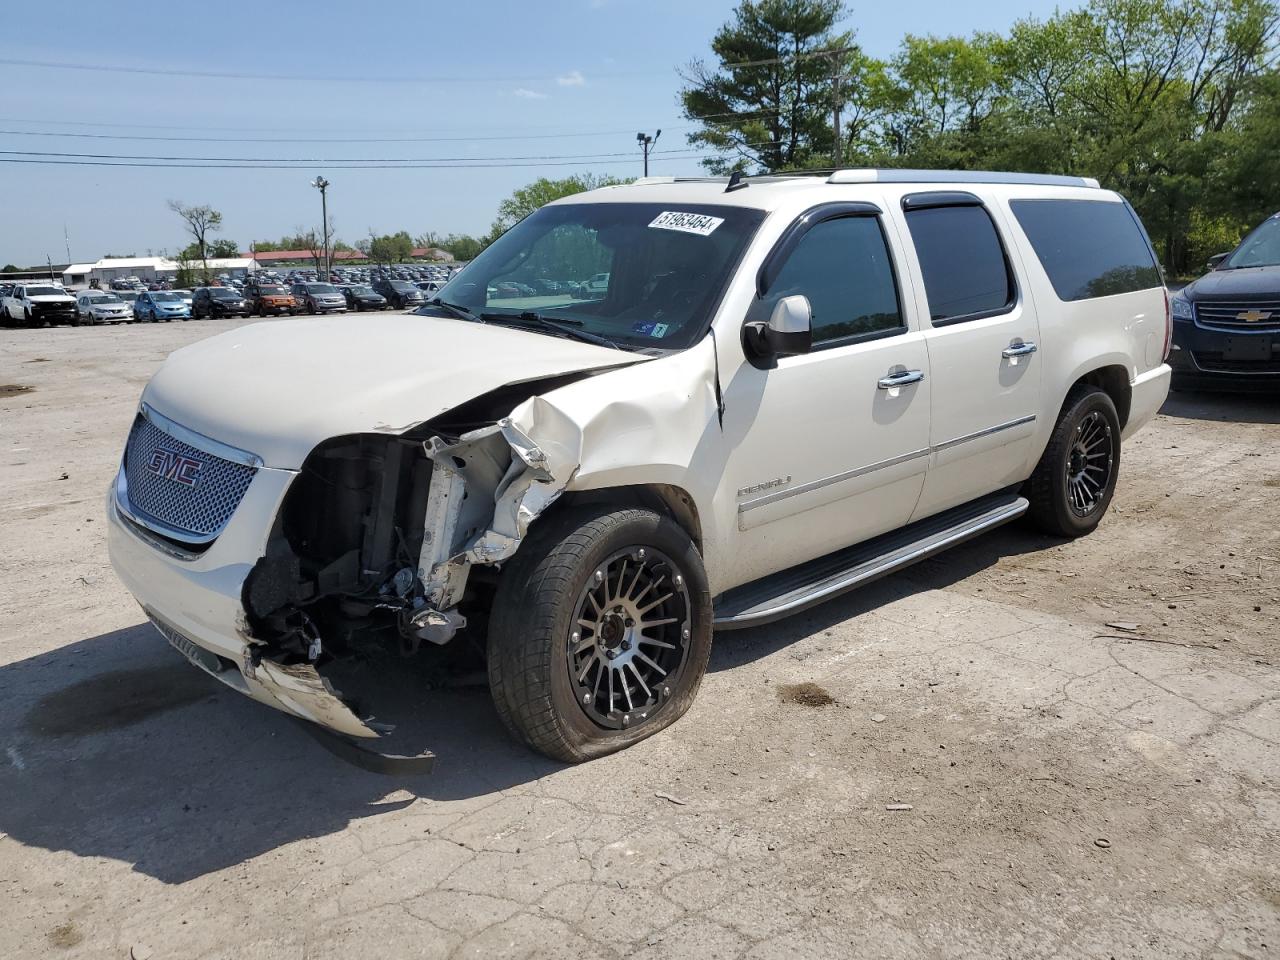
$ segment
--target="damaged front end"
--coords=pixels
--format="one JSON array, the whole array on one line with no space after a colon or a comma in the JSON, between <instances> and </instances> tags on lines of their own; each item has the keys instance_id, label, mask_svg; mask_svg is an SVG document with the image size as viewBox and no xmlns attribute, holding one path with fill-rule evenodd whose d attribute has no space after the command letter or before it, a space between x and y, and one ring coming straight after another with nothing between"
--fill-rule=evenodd
<instances>
[{"instance_id":1,"label":"damaged front end","mask_svg":"<svg viewBox=\"0 0 1280 960\"><path fill-rule=\"evenodd\" d=\"M483 626L500 563L514 554L530 523L560 496L576 471L581 432L556 408L537 396L525 400L508 416L478 425L464 417L446 415L397 435L370 433L332 438L313 449L287 492L264 552L245 579L242 592L248 653L244 669L291 712L349 736L371 738L390 730L337 690L352 662L368 662L392 653L415 654L423 642L443 646L470 622L477 631Z\"/></svg>"}]
</instances>

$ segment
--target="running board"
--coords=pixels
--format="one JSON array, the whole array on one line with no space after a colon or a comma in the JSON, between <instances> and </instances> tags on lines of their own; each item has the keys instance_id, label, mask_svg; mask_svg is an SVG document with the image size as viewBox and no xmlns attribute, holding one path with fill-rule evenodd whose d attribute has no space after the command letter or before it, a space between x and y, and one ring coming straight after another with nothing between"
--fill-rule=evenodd
<instances>
[{"instance_id":1,"label":"running board","mask_svg":"<svg viewBox=\"0 0 1280 960\"><path fill-rule=\"evenodd\" d=\"M982 498L892 532L733 589L720 596L715 605L714 628L724 630L758 626L786 617L901 569L1021 516L1029 507L1027 499L1007 491Z\"/></svg>"}]
</instances>

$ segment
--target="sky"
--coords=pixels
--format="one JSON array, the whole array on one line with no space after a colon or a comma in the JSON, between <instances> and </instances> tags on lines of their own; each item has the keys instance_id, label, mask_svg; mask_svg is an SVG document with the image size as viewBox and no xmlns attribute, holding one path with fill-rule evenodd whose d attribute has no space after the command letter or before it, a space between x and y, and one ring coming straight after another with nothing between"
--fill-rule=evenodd
<instances>
[{"instance_id":1,"label":"sky","mask_svg":"<svg viewBox=\"0 0 1280 960\"><path fill-rule=\"evenodd\" d=\"M482 233L489 228L500 201L528 181L586 171L633 177L642 172L636 132L663 130L651 156L650 174L695 174L703 171L684 137L693 129L678 109L679 66L709 54L709 41L735 8L733 0L485 0L444 5L418 0L381 0L376 5L276 2L225 7L139 0L119 5L93 0L62 0L55 15L36 3L6 11L0 63L0 160L35 160L24 152L117 156L299 160L292 169L185 169L0 162L0 265L92 261L110 253L144 255L178 251L189 241L167 201L211 205L225 216L221 234L246 250L252 240L274 239L320 223L320 198L309 182L319 173L329 179L328 200L336 236L351 243L372 232ZM1051 15L1056 0L989 0L979 5L943 0L899 0L891 5L854 3L844 24L872 56L892 55L904 33L966 34L976 30L1004 30L1021 17ZM435 160L456 165L430 169L350 169L341 164L392 159Z\"/></svg>"}]
</instances>

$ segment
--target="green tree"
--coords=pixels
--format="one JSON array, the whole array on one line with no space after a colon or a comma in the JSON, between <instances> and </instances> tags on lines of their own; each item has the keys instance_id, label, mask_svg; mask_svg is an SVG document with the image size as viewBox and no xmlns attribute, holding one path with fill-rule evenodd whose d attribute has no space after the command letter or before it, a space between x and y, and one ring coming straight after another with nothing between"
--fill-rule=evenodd
<instances>
[{"instance_id":1,"label":"green tree","mask_svg":"<svg viewBox=\"0 0 1280 960\"><path fill-rule=\"evenodd\" d=\"M208 233L220 231L223 218L222 213L207 205L186 205L176 200L169 200L168 207L182 219L197 249L203 270L203 278L206 283L209 278L208 260L210 255L208 249Z\"/></svg>"},{"instance_id":2,"label":"green tree","mask_svg":"<svg viewBox=\"0 0 1280 960\"><path fill-rule=\"evenodd\" d=\"M226 259L239 257L239 248L235 241L223 238L221 239L213 239L208 242L206 252L208 259ZM181 252L186 259L196 261L203 259L198 245L193 242Z\"/></svg>"},{"instance_id":3,"label":"green tree","mask_svg":"<svg viewBox=\"0 0 1280 960\"><path fill-rule=\"evenodd\" d=\"M685 117L703 126L687 137L690 144L714 148L720 155L702 161L709 170L783 170L828 161L833 145L834 75L865 71L869 65L853 41L853 34L834 29L846 12L842 0L741 0L730 21L722 26L710 43L717 63L694 60L680 72L687 85L679 93Z\"/></svg>"},{"instance_id":4,"label":"green tree","mask_svg":"<svg viewBox=\"0 0 1280 960\"><path fill-rule=\"evenodd\" d=\"M366 253L370 259L380 263L388 264L405 261L411 257L413 248L413 240L407 232L402 230L394 234L379 236L370 236Z\"/></svg>"},{"instance_id":5,"label":"green tree","mask_svg":"<svg viewBox=\"0 0 1280 960\"><path fill-rule=\"evenodd\" d=\"M21 269L15 265L11 263L3 265L3 268L0 268L0 272L8 273L11 272L17 272Z\"/></svg>"},{"instance_id":6,"label":"green tree","mask_svg":"<svg viewBox=\"0 0 1280 960\"><path fill-rule=\"evenodd\" d=\"M518 189L509 197L500 203L497 216L484 243L490 243L517 222L541 207L557 199L606 186L616 185L629 182L612 177L583 173L560 179L541 178L526 186Z\"/></svg>"}]
</instances>

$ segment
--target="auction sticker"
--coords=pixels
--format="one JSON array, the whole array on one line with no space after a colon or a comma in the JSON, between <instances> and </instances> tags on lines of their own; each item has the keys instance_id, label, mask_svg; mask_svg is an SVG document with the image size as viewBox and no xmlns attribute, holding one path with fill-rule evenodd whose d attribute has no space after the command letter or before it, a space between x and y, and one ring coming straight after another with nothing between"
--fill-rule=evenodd
<instances>
[{"instance_id":1,"label":"auction sticker","mask_svg":"<svg viewBox=\"0 0 1280 960\"><path fill-rule=\"evenodd\" d=\"M663 211L649 224L649 228L671 230L705 236L710 235L724 222L723 218L687 212L669 211Z\"/></svg>"}]
</instances>

